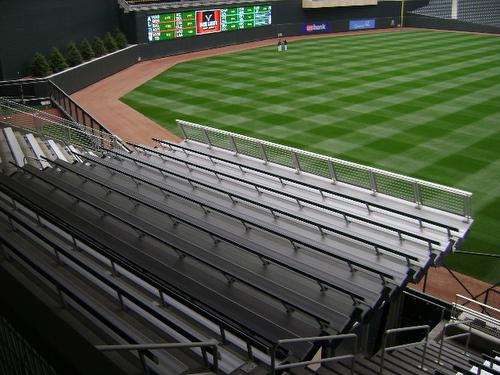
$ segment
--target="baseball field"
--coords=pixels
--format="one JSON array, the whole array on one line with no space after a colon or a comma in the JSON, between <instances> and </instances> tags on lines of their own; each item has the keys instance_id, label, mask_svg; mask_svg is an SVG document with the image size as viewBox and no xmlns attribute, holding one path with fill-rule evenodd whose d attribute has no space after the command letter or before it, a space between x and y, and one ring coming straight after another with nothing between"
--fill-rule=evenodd
<instances>
[{"instance_id":1,"label":"baseball field","mask_svg":"<svg viewBox=\"0 0 500 375\"><path fill-rule=\"evenodd\" d=\"M191 61L176 65L123 97L123 102L175 133L175 119L183 119L254 137L372 166L473 192L473 213L475 224L462 250L500 254L500 36L419 30L389 33L377 33L291 41L287 52L278 52L275 45ZM448 259L451 268L491 283L500 282L500 259L456 254Z\"/></svg>"}]
</instances>

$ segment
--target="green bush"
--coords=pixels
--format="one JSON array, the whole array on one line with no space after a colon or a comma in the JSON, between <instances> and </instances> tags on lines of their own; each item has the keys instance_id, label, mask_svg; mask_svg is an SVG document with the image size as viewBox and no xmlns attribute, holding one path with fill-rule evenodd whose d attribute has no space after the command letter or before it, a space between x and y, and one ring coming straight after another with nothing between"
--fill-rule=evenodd
<instances>
[{"instance_id":1,"label":"green bush","mask_svg":"<svg viewBox=\"0 0 500 375\"><path fill-rule=\"evenodd\" d=\"M35 77L44 77L50 74L51 72L50 66L45 56L40 53L36 53L33 58L31 63L30 70L31 74Z\"/></svg>"},{"instance_id":2,"label":"green bush","mask_svg":"<svg viewBox=\"0 0 500 375\"><path fill-rule=\"evenodd\" d=\"M53 47L51 53L49 57L49 63L53 72L59 72L64 70L69 67L64 57L57 47Z\"/></svg>"},{"instance_id":3,"label":"green bush","mask_svg":"<svg viewBox=\"0 0 500 375\"><path fill-rule=\"evenodd\" d=\"M85 60L89 60L95 56L94 52L91 45L87 39L85 39L80 43L80 47L79 49L83 59Z\"/></svg>"},{"instance_id":4,"label":"green bush","mask_svg":"<svg viewBox=\"0 0 500 375\"><path fill-rule=\"evenodd\" d=\"M98 57L104 55L108 53L108 51L100 37L95 37L93 40L92 44L92 48L96 57Z\"/></svg>"},{"instance_id":5,"label":"green bush","mask_svg":"<svg viewBox=\"0 0 500 375\"><path fill-rule=\"evenodd\" d=\"M108 52L112 52L117 50L118 48L116 43L113 37L110 32L108 32L103 39L103 42Z\"/></svg>"},{"instance_id":6,"label":"green bush","mask_svg":"<svg viewBox=\"0 0 500 375\"><path fill-rule=\"evenodd\" d=\"M126 37L124 33L122 32L117 28L116 28L113 33L114 38L116 42L117 47L120 49L121 49L125 48L128 44L128 42Z\"/></svg>"},{"instance_id":7,"label":"green bush","mask_svg":"<svg viewBox=\"0 0 500 375\"><path fill-rule=\"evenodd\" d=\"M81 55L74 42L70 42L68 45L66 52L66 59L67 63L71 66L75 66L80 64L84 61Z\"/></svg>"}]
</instances>

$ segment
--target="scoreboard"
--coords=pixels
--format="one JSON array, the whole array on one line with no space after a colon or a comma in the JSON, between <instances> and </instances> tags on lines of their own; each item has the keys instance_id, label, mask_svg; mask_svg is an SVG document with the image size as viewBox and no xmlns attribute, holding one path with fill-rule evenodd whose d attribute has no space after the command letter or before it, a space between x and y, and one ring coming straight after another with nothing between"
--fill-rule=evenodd
<instances>
[{"instance_id":1,"label":"scoreboard","mask_svg":"<svg viewBox=\"0 0 500 375\"><path fill-rule=\"evenodd\" d=\"M271 25L272 20L271 13L271 5L260 5L254 6L213 9L209 10L191 11L151 15L147 16L148 40L153 41L167 40L176 38L200 35L233 30L247 29L257 27Z\"/></svg>"}]
</instances>

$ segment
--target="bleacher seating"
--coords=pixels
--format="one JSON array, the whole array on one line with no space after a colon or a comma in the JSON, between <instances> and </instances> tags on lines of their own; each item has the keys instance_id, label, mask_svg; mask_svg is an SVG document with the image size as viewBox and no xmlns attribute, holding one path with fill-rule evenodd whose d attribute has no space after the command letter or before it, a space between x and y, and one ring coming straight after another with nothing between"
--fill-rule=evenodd
<instances>
[{"instance_id":1,"label":"bleacher seating","mask_svg":"<svg viewBox=\"0 0 500 375\"><path fill-rule=\"evenodd\" d=\"M439 18L450 19L452 14L452 0L430 0L428 5L417 9L412 12L418 14Z\"/></svg>"},{"instance_id":2,"label":"bleacher seating","mask_svg":"<svg viewBox=\"0 0 500 375\"><path fill-rule=\"evenodd\" d=\"M429 267L441 264L469 230L472 220L443 211L419 207L415 204L317 176L190 139L176 145L159 139L157 148L130 144L131 152L121 147L92 147L94 143L72 145L17 128L6 128L0 133L16 140L18 147L12 148L6 139L0 141L3 172L0 176L0 272L29 275L26 286L43 290L45 300L63 307L57 314L71 320L98 350L108 344L143 344L158 343L187 344L188 348L134 350L110 354L113 361L127 373L138 373L146 369L159 374L221 373L230 374L277 372L275 364L310 360L322 346L316 342L321 336L351 333L362 335L374 316L380 316L409 282L419 282ZM453 366L483 366L479 354L456 361L459 351L447 340L442 347L435 337L427 344L384 353L384 374L432 374L418 367L425 349L425 369L450 375ZM320 365L317 374L379 374L381 363L381 351L371 357L363 343L352 367L349 357ZM312 374L310 368L289 368L290 374ZM192 346L202 342L215 344L217 349ZM491 360L496 353L484 353ZM345 350L341 340L338 351ZM442 364L434 363L438 355Z\"/></svg>"},{"instance_id":3,"label":"bleacher seating","mask_svg":"<svg viewBox=\"0 0 500 375\"><path fill-rule=\"evenodd\" d=\"M487 25L500 27L500 0L483 0L479 1L475 0L458 0L458 19L475 24Z\"/></svg>"},{"instance_id":4,"label":"bleacher seating","mask_svg":"<svg viewBox=\"0 0 500 375\"><path fill-rule=\"evenodd\" d=\"M452 7L453 0L430 0L429 4L423 7L416 9L412 13L433 17L448 19L455 19L471 23L476 24L500 27L500 4L499 0L483 0L479 1L475 0L456 0L456 15L453 14Z\"/></svg>"}]
</instances>

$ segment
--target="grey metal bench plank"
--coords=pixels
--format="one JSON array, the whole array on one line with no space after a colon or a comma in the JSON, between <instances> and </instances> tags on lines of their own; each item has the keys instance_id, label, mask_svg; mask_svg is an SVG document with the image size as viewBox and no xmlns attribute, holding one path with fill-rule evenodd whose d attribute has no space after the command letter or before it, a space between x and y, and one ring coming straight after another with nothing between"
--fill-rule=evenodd
<instances>
[{"instance_id":1,"label":"grey metal bench plank","mask_svg":"<svg viewBox=\"0 0 500 375\"><path fill-rule=\"evenodd\" d=\"M21 167L25 165L25 156L20 146L12 129L13 128L4 128L3 131L4 134L8 145L12 154L14 160L16 164L17 165Z\"/></svg>"},{"instance_id":2,"label":"grey metal bench plank","mask_svg":"<svg viewBox=\"0 0 500 375\"><path fill-rule=\"evenodd\" d=\"M202 261L240 281L244 282L262 292L270 295L274 298L279 298L281 302L289 305L308 314L312 314L316 318L331 323L337 331L342 331L352 318L351 316L356 309L351 307L349 311L342 312L313 299L306 295L297 293L296 289L292 289L266 279L264 277L203 249L196 246L180 237L174 232L168 231L167 227L160 228L154 223L146 221L131 213L90 194L75 185L70 185L61 179L56 177L52 174L40 173L35 170L29 171L46 182L52 183L54 187L71 194L82 201L93 204L104 212L115 215L126 222L135 224L137 229L140 229L149 235L153 236Z\"/></svg>"},{"instance_id":3,"label":"grey metal bench plank","mask_svg":"<svg viewBox=\"0 0 500 375\"><path fill-rule=\"evenodd\" d=\"M91 238L86 239L82 237L80 239L91 243L98 238L97 247L104 251L110 251L109 255L113 257L117 263L133 272L140 272L142 276L160 285L196 310L217 320L223 319L225 326L236 333L240 332L241 326L251 330L256 336L269 342L275 342L284 337L300 337L306 335L319 335L320 331L312 332L306 327L301 328L297 333L283 328L261 317L253 314L242 306L233 302L230 297L233 293L228 286L225 291L216 291L209 288L205 285L210 285L210 279L196 281L190 277L185 265L179 260L176 264L168 265L151 258L149 254L141 251L107 232L103 232L99 226L86 220L71 212L61 208L51 200L37 191L28 188L23 184L16 183L11 179L0 176L0 183L3 190L7 189L8 194L14 194L18 199L36 207L57 218L72 230L85 234ZM303 346L295 350L309 350ZM219 309L224 306L223 311ZM190 296L192 300L186 297Z\"/></svg>"},{"instance_id":4,"label":"grey metal bench plank","mask_svg":"<svg viewBox=\"0 0 500 375\"><path fill-rule=\"evenodd\" d=\"M297 174L293 171L280 168L280 174L282 177L306 185L324 189L336 195L342 195L349 199L354 199L396 212L409 217L420 218L435 224L452 228L453 230L462 232L467 230L471 225L463 222L462 218L458 217L454 218L451 214L439 213L426 209L417 209L409 202L397 202L390 198L379 195L377 196L371 196L371 191L361 192L346 185L342 185L338 184L334 185L322 178L307 173ZM208 145L191 140L187 141L189 142L184 141L181 146L192 151L214 156L236 164L241 164L244 159L244 166L270 174L277 174L271 163L265 165L262 160L244 156L240 154L236 155L230 153L226 150L217 148L213 146L209 148ZM160 141L166 144L172 143L167 141Z\"/></svg>"},{"instance_id":5,"label":"grey metal bench plank","mask_svg":"<svg viewBox=\"0 0 500 375\"><path fill-rule=\"evenodd\" d=\"M31 244L15 233L4 228L0 232L0 241L5 245L33 269L39 273L52 284L56 286L77 303L123 339L128 343L141 344L147 342L147 337L124 320L120 319L117 314L96 300L75 281L77 280L53 271L54 268L38 255L34 254L40 253ZM167 353L163 353L159 355L165 359L165 363L170 370L179 373L188 369L188 367L173 356Z\"/></svg>"},{"instance_id":6,"label":"grey metal bench plank","mask_svg":"<svg viewBox=\"0 0 500 375\"><path fill-rule=\"evenodd\" d=\"M406 274L407 276L403 276L403 280L408 276L409 278L414 270L408 268L404 259L397 259L392 260L382 257L377 257L374 248L370 255L366 255L369 260L358 256L366 252L368 249L364 243L365 247L358 245L357 250L349 249L346 247L351 247L356 248L356 244L352 242L342 241L339 239L335 247L336 251L345 255L339 255L341 259L348 259L347 257L353 257L349 259L352 264L365 269L374 269L369 265L375 263L379 269L373 272L384 274L386 276L393 274L399 273L400 277ZM336 257L336 253L331 252L331 247L325 247L324 243L317 244L319 243L312 244L311 241L306 242L297 237L294 241L317 250L323 253L329 253ZM362 239L358 237L357 242L370 242ZM287 237L294 238L293 234L291 234ZM103 163L102 161L98 161L99 163ZM159 166L154 167L161 168Z\"/></svg>"},{"instance_id":7,"label":"grey metal bench plank","mask_svg":"<svg viewBox=\"0 0 500 375\"><path fill-rule=\"evenodd\" d=\"M69 162L62 150L53 140L49 139L47 142L49 146L57 158L66 162Z\"/></svg>"},{"instance_id":8,"label":"grey metal bench plank","mask_svg":"<svg viewBox=\"0 0 500 375\"><path fill-rule=\"evenodd\" d=\"M110 276L107 269L91 261L83 255L81 251L75 251L73 245L60 240L50 239L52 236L48 233L48 229L40 225L36 225L24 215L19 213L15 210L5 208L0 205L0 211L15 220L16 225L20 225L27 231L32 234L64 256L64 262L68 259L96 279L120 293L126 298L150 314L155 318L166 324L180 334L187 341L208 341L210 337L194 330L193 327L174 317L167 311L155 305L153 301L135 290L121 278ZM219 364L222 368L226 366L226 361L232 370L244 364L244 361L238 358L223 347L219 347L219 352L221 356Z\"/></svg>"},{"instance_id":9,"label":"grey metal bench plank","mask_svg":"<svg viewBox=\"0 0 500 375\"><path fill-rule=\"evenodd\" d=\"M243 176L242 170L238 169L238 175L235 175L225 168L219 167L211 160L204 157L197 157L195 153L188 156L183 153L166 150L163 152L147 147L136 146L150 156L154 156L165 163L166 159L193 166L198 166L215 173L219 173L223 176L232 176L237 179L243 178L253 182L257 187L280 194L285 194L298 198L302 201L329 210L338 214L345 214L351 219L353 218L363 222L369 223L392 232L397 237L399 232L408 237L430 242L434 245L438 245L442 242L447 244L449 241L446 233L440 233L440 235L429 233L427 228L422 228L415 220L413 228L405 228L402 224L400 218L396 221L392 217L392 224L386 223L379 218L375 219L372 217L376 212L366 212L366 206L365 211L356 213L350 209L340 205L339 201L335 201L335 207L330 204L325 204L323 197L317 194L310 197L306 197L303 190L287 191L280 182L279 187L272 187L279 181L275 175L267 176L259 174L260 180L251 178L253 174L245 171ZM263 177L267 181L261 181ZM273 181L269 180L271 177Z\"/></svg>"},{"instance_id":10,"label":"grey metal bench plank","mask_svg":"<svg viewBox=\"0 0 500 375\"><path fill-rule=\"evenodd\" d=\"M26 138L34 154L38 160L42 169L48 168L52 165L45 160L46 156L43 152L38 142L35 138L33 134L29 133L30 134L26 134Z\"/></svg>"},{"instance_id":11,"label":"grey metal bench plank","mask_svg":"<svg viewBox=\"0 0 500 375\"><path fill-rule=\"evenodd\" d=\"M408 258L416 262L420 262L420 266L425 268L430 259L434 259L434 252L451 251L451 243L447 241L447 247L442 247L438 241L390 227L391 233L387 232L389 227L369 218L364 218L358 215L350 216L342 218L329 216L330 222L322 226L321 221L312 223L304 214L301 206L295 209L301 211L295 215L290 212L280 210L274 203L262 205L278 214L283 214L312 225L325 231L371 245L375 244L389 256ZM227 185L226 181L220 180L219 176L232 178L247 185L251 180L247 173L244 177L235 177L223 171L216 170L210 166L204 166L201 172L206 171L213 175L194 176L189 166L187 171L183 165L180 169L178 163L165 165L166 159L157 159L158 163L135 156L121 152L109 151L113 154L119 155L128 160L132 160L146 166L157 169L163 173L185 179L196 185L200 185L218 191L223 190L222 185ZM320 203L308 200L301 203L311 204L323 209L332 210L338 214L345 211L338 211L324 202ZM261 184L256 186L264 190L279 194L283 194L282 190ZM245 199L250 191L247 191L245 195L238 193L232 193L235 199ZM249 199L252 203L261 204L262 200ZM310 234L321 236L317 229ZM256 191L252 187L252 192ZM351 221L346 224L346 220ZM404 236L405 241L401 240Z\"/></svg>"},{"instance_id":12,"label":"grey metal bench plank","mask_svg":"<svg viewBox=\"0 0 500 375\"><path fill-rule=\"evenodd\" d=\"M345 283L345 280L336 278L335 275L324 273L317 269L312 268L303 262L303 258L300 262L295 262L291 259L272 252L267 251L261 245L254 247L251 243L240 237L230 233L226 233L223 229L215 227L210 227L209 223L204 222L200 222L199 225L209 229L210 233L226 234L220 238L234 238L233 243L242 245L242 242L248 243L247 247L270 260L279 262L281 264L293 267L295 269L299 269L304 275L314 275L318 277L323 277L316 280L325 282L326 285L330 285L332 282ZM112 187L108 186L115 190L134 199L138 199L145 204L147 204L151 207L159 209L170 214L175 213L177 218L182 217L182 213L174 211L169 207L159 203L126 188L122 188L119 184ZM98 177L80 166L65 166L63 167L81 174L86 178L107 186L111 177ZM383 293L381 286L378 291L371 291L372 299L375 292L377 296ZM362 290L362 286L353 285L354 289ZM178 194L186 194L182 192ZM330 282L327 280L333 280Z\"/></svg>"},{"instance_id":13,"label":"grey metal bench plank","mask_svg":"<svg viewBox=\"0 0 500 375\"><path fill-rule=\"evenodd\" d=\"M146 179L142 179L135 171L131 171L126 168L119 166L110 163L105 160L97 160L90 158L86 159L93 161L98 164L109 168L116 172L135 176L133 178L140 181L157 187L169 191L170 188L162 184L156 183L150 180ZM385 273L369 265L366 269L376 274L382 274L386 277L393 278L393 275L397 273L393 264L392 267ZM357 263L356 264L353 260L342 257L339 260L343 260L348 263L350 262L354 265L358 266L361 271L363 268L363 264ZM407 276L406 275L402 277L404 280ZM300 243L302 241L296 240ZM398 282L402 282L399 279Z\"/></svg>"}]
</instances>

